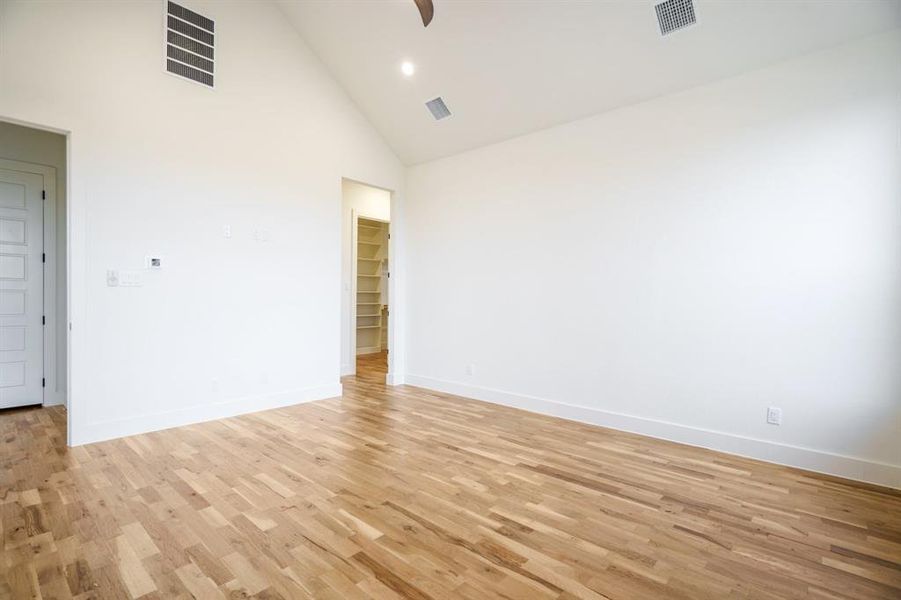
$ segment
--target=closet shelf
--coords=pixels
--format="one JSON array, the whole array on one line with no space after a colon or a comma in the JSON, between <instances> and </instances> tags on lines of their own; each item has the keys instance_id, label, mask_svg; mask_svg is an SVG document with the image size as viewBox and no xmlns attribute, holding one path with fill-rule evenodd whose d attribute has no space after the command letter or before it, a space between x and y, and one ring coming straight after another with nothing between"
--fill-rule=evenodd
<instances>
[{"instance_id":1,"label":"closet shelf","mask_svg":"<svg viewBox=\"0 0 901 600\"><path fill-rule=\"evenodd\" d=\"M388 276L387 245L387 224L379 221L361 219L357 223L357 255L355 264L358 268L354 280L358 287L356 291L357 308L355 328L358 350L363 349L365 353L387 348L385 310L387 303L387 289L383 278Z\"/></svg>"}]
</instances>

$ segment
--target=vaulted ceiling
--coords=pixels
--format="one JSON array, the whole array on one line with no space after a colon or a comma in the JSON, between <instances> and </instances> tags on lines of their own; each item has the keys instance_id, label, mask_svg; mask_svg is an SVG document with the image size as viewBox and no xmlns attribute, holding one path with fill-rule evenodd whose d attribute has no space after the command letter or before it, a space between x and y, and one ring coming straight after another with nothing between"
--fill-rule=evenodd
<instances>
[{"instance_id":1,"label":"vaulted ceiling","mask_svg":"<svg viewBox=\"0 0 901 600\"><path fill-rule=\"evenodd\" d=\"M661 37L652 0L551 1L547 0L435 0L435 21L424 29L413 0L367 0L325 1L280 0L284 13L406 164L424 162L733 75L901 25L901 0L695 0L697 24ZM423 103L437 96L443 97L454 116L436 123ZM406 79L399 69L404 59L416 64L416 74Z\"/></svg>"}]
</instances>

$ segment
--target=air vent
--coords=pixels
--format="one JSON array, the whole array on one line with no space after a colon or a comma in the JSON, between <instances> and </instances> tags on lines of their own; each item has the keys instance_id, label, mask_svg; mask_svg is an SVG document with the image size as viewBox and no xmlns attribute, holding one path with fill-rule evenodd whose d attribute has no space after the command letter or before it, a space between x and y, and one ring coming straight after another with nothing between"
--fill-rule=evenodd
<instances>
[{"instance_id":1,"label":"air vent","mask_svg":"<svg viewBox=\"0 0 901 600\"><path fill-rule=\"evenodd\" d=\"M427 107L431 113L435 120L441 120L451 116L451 113L441 97L438 97L426 102Z\"/></svg>"},{"instance_id":2,"label":"air vent","mask_svg":"<svg viewBox=\"0 0 901 600\"><path fill-rule=\"evenodd\" d=\"M209 87L214 87L214 21L173 2L167 0L166 63L168 72Z\"/></svg>"},{"instance_id":3,"label":"air vent","mask_svg":"<svg viewBox=\"0 0 901 600\"><path fill-rule=\"evenodd\" d=\"M696 18L692 0L669 0L655 5L656 13L662 35L666 35L675 31L696 23Z\"/></svg>"}]
</instances>

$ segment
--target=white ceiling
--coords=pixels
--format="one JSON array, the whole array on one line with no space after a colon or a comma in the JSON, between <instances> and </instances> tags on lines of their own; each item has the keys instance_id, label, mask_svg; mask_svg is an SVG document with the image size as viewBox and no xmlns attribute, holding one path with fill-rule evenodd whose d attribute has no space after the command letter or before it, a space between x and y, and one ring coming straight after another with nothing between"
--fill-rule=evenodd
<instances>
[{"instance_id":1,"label":"white ceiling","mask_svg":"<svg viewBox=\"0 0 901 600\"><path fill-rule=\"evenodd\" d=\"M367 0L319 1L279 0L285 14L406 164L420 163L732 75L883 30L901 26L901 0L694 0L698 24L664 37L660 35L651 0L573 1L525 0L435 0L435 21L425 30L412 0ZM440 94L454 115L435 123L423 103ZM418 70L410 80L401 76L399 65L405 58L414 62Z\"/></svg>"}]
</instances>

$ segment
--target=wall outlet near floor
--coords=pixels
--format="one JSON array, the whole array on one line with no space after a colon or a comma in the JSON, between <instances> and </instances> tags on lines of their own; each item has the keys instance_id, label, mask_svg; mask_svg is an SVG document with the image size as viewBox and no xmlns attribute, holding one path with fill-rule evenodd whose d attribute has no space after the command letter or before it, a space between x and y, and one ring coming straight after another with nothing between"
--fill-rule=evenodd
<instances>
[{"instance_id":1,"label":"wall outlet near floor","mask_svg":"<svg viewBox=\"0 0 901 600\"><path fill-rule=\"evenodd\" d=\"M466 374L471 376L475 374L475 365L473 364L467 364L465 369L466 373Z\"/></svg>"},{"instance_id":2,"label":"wall outlet near floor","mask_svg":"<svg viewBox=\"0 0 901 600\"><path fill-rule=\"evenodd\" d=\"M782 409L775 407L769 407L767 411L767 423L775 425L782 425Z\"/></svg>"}]
</instances>

